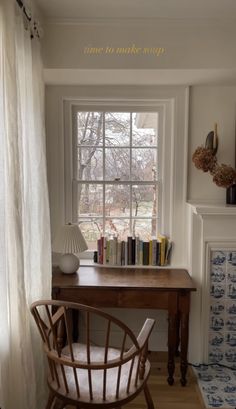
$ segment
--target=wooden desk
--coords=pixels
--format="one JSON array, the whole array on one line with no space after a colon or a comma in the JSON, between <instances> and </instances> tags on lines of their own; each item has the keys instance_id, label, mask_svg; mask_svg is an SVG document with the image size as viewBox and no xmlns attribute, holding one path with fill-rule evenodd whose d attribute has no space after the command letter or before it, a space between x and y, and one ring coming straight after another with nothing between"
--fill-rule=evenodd
<instances>
[{"instance_id":1,"label":"wooden desk","mask_svg":"<svg viewBox=\"0 0 236 409\"><path fill-rule=\"evenodd\" d=\"M52 298L66 301L77 302L90 305L96 307L106 307L156 309L163 309L168 310L168 382L171 386L174 382L175 358L180 339L180 356L181 382L184 387L186 383L188 339L188 331L190 300L190 292L196 290L192 280L187 271L182 269L167 269L123 268L111 268L99 266L90 266L86 267L80 267L79 272L72 275L68 275L58 272L53 272L52 287Z\"/></svg>"}]
</instances>

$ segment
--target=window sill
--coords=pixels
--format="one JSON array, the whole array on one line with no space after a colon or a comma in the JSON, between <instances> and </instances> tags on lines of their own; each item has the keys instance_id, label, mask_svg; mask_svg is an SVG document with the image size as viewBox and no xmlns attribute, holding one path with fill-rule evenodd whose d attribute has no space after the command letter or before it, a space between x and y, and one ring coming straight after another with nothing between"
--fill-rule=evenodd
<instances>
[{"instance_id":1,"label":"window sill","mask_svg":"<svg viewBox=\"0 0 236 409\"><path fill-rule=\"evenodd\" d=\"M125 269L129 268L141 269L167 269L174 268L176 269L181 268L185 268L185 266L172 266L171 264L163 266L145 265L120 265L102 264L96 263L92 260L86 259L80 259L80 265L84 267L89 266L95 266L105 268L115 268L120 269L125 268Z\"/></svg>"}]
</instances>

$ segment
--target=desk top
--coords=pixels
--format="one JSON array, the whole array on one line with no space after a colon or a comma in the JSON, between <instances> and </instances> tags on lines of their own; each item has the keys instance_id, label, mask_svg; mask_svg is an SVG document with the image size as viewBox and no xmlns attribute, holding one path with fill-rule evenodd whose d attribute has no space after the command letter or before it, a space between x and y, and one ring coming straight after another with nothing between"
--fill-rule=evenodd
<instances>
[{"instance_id":1,"label":"desk top","mask_svg":"<svg viewBox=\"0 0 236 409\"><path fill-rule=\"evenodd\" d=\"M182 290L195 291L196 288L192 279L186 270L182 269L163 269L127 268L123 267L119 268L111 268L99 266L81 266L77 273L69 275L61 273L57 268L53 273L52 284L53 288L60 287L58 288L82 287L91 289L91 287L102 288L117 289L121 288L137 290L143 289L164 290Z\"/></svg>"}]
</instances>

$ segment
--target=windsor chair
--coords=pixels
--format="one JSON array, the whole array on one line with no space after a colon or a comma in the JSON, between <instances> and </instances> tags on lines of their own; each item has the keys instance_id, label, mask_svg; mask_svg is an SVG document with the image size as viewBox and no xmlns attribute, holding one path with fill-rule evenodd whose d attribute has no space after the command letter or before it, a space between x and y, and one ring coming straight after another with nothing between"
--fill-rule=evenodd
<instances>
[{"instance_id":1,"label":"windsor chair","mask_svg":"<svg viewBox=\"0 0 236 409\"><path fill-rule=\"evenodd\" d=\"M53 409L55 401L59 402L58 409L71 405L77 408L120 408L134 399L143 389L148 409L154 409L154 405L148 388L147 381L150 371L150 363L147 359L148 340L154 325L154 319L147 319L137 338L126 325L116 318L98 309L81 304L52 300L35 302L31 306L31 311L38 327L43 343L48 362L49 371L48 378L48 386L50 391L46 409ZM78 311L85 327L82 338L77 342L72 341L72 310ZM91 324L95 317L105 329L103 346L97 346L92 344ZM58 342L57 333L59 324L65 327L66 340L64 347ZM118 331L116 336L120 341L120 348L111 347L111 334L113 330Z\"/></svg>"}]
</instances>

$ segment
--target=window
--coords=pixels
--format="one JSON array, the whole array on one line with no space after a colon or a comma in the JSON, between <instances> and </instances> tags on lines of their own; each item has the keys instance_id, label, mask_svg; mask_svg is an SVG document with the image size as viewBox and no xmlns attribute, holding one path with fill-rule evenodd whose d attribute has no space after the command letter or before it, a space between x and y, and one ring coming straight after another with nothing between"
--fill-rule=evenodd
<instances>
[{"instance_id":1,"label":"window","mask_svg":"<svg viewBox=\"0 0 236 409\"><path fill-rule=\"evenodd\" d=\"M158 112L107 112L83 111L74 106L73 115L73 215L74 221L79 223L90 249L95 249L97 240L102 233L108 236L116 236L123 240L130 234L138 236L144 240L150 239L157 234L158 206Z\"/></svg>"}]
</instances>

